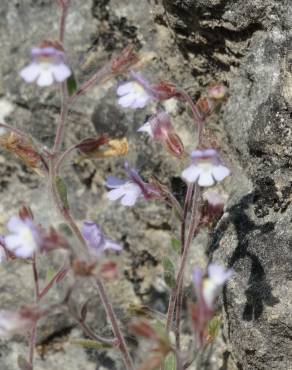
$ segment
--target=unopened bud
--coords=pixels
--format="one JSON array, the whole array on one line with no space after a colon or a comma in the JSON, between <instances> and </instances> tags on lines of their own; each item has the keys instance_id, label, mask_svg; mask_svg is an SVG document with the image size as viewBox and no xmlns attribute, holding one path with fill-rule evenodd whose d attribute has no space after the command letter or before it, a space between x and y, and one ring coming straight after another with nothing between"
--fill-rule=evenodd
<instances>
[{"instance_id":1,"label":"unopened bud","mask_svg":"<svg viewBox=\"0 0 292 370\"><path fill-rule=\"evenodd\" d=\"M170 153L176 157L181 157L185 155L184 145L183 144L180 138L177 134L173 133L169 133L168 137L167 138L164 143L166 148Z\"/></svg>"}]
</instances>

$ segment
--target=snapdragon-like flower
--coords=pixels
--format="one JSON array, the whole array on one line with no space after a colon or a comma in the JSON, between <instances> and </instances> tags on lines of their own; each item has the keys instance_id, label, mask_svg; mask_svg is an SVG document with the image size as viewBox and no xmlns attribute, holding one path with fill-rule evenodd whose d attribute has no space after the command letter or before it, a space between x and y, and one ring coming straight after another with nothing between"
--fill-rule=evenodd
<instances>
[{"instance_id":1,"label":"snapdragon-like flower","mask_svg":"<svg viewBox=\"0 0 292 370\"><path fill-rule=\"evenodd\" d=\"M210 264L208 267L208 273L205 277L203 270L199 268L196 268L193 273L193 280L197 297L197 304L190 304L190 310L193 327L197 336L197 346L200 347L205 343L206 337L206 331L209 321L213 318L215 310L214 303L222 288L226 281L230 279L233 273L230 269L226 270L221 266L214 264Z\"/></svg>"},{"instance_id":2,"label":"snapdragon-like flower","mask_svg":"<svg viewBox=\"0 0 292 370\"><path fill-rule=\"evenodd\" d=\"M230 170L225 166L223 165L219 155L216 150L212 149L208 149L204 150L196 150L191 153L192 164L188 167L182 172L181 176L186 182L191 183L198 182L199 186L206 187L214 185L216 181L219 182L223 180L227 176L230 174Z\"/></svg>"},{"instance_id":3,"label":"snapdragon-like flower","mask_svg":"<svg viewBox=\"0 0 292 370\"><path fill-rule=\"evenodd\" d=\"M87 220L89 221L84 221L82 229L82 234L89 248L95 255L100 256L104 251L109 250L120 251L122 250L122 246L109 238L105 236L100 227L93 221Z\"/></svg>"},{"instance_id":4,"label":"snapdragon-like flower","mask_svg":"<svg viewBox=\"0 0 292 370\"><path fill-rule=\"evenodd\" d=\"M31 327L33 323L33 320L25 315L20 311L18 311L0 310L0 338L8 339L12 337L13 335L18 334L25 334Z\"/></svg>"},{"instance_id":5,"label":"snapdragon-like flower","mask_svg":"<svg viewBox=\"0 0 292 370\"><path fill-rule=\"evenodd\" d=\"M144 88L142 84L137 81L131 81L120 85L117 90L117 93L119 96L118 102L122 107L135 109L140 108L144 108L149 101L153 100L153 96ZM145 85L147 82L145 79Z\"/></svg>"},{"instance_id":6,"label":"snapdragon-like flower","mask_svg":"<svg viewBox=\"0 0 292 370\"><path fill-rule=\"evenodd\" d=\"M210 310L214 310L214 304L215 300L219 294L224 284L231 278L233 274L233 270L227 269L227 270L220 266L216 264L210 264L208 267L208 274L205 278L201 269L195 269L193 275L193 279L199 301L203 302Z\"/></svg>"},{"instance_id":7,"label":"snapdragon-like flower","mask_svg":"<svg viewBox=\"0 0 292 370\"><path fill-rule=\"evenodd\" d=\"M138 130L138 132L146 132L153 140L161 142L166 148L170 153L177 157L183 156L184 152L184 147L182 142L178 135L176 134L171 122L169 115L164 111L160 111L155 115L151 117L149 121L148 121L142 126Z\"/></svg>"},{"instance_id":8,"label":"snapdragon-like flower","mask_svg":"<svg viewBox=\"0 0 292 370\"><path fill-rule=\"evenodd\" d=\"M36 226L31 219L26 218L24 220L19 217L14 216L8 221L7 228L10 233L9 235L5 236L5 245L8 250L13 253L16 257L25 258L31 258L36 251L40 248L41 242L41 237L39 229Z\"/></svg>"},{"instance_id":9,"label":"snapdragon-like flower","mask_svg":"<svg viewBox=\"0 0 292 370\"><path fill-rule=\"evenodd\" d=\"M106 186L111 189L107 194L107 198L112 201L120 199L122 205L127 206L132 206L136 203L138 199L156 199L161 197L160 191L153 185L145 183L139 175L135 169L130 169L127 163L125 167L128 178L127 180L122 180L112 176L107 177Z\"/></svg>"},{"instance_id":10,"label":"snapdragon-like flower","mask_svg":"<svg viewBox=\"0 0 292 370\"><path fill-rule=\"evenodd\" d=\"M136 72L131 71L131 75L134 80L120 85L117 90L117 94L121 97L118 99L118 103L122 106L126 108L130 107L134 109L140 108L144 108L148 103L155 100L158 101L163 101L175 96L179 97L180 95L175 86L167 82L163 81L156 85L152 85L140 74Z\"/></svg>"},{"instance_id":11,"label":"snapdragon-like flower","mask_svg":"<svg viewBox=\"0 0 292 370\"><path fill-rule=\"evenodd\" d=\"M36 81L37 85L42 87L51 85L54 81L58 82L62 82L68 78L71 74L71 71L65 62L65 56L64 52L62 48L59 44L51 42L46 41L39 47L35 47L31 49L31 56L32 60L31 63L20 71L20 75L26 82L31 83Z\"/></svg>"}]
</instances>

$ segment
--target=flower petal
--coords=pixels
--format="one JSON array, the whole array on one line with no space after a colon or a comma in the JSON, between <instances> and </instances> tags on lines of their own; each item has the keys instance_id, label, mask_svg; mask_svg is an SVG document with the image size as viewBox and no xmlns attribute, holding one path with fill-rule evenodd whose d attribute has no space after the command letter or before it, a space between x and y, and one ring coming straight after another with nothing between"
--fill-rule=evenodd
<instances>
[{"instance_id":1,"label":"flower petal","mask_svg":"<svg viewBox=\"0 0 292 370\"><path fill-rule=\"evenodd\" d=\"M116 188L108 192L107 195L106 195L109 200L113 201L118 199L122 197L125 193L125 189L122 187L118 187L120 188Z\"/></svg>"},{"instance_id":2,"label":"flower petal","mask_svg":"<svg viewBox=\"0 0 292 370\"><path fill-rule=\"evenodd\" d=\"M201 173L199 177L198 184L203 187L206 187L214 185L215 182L213 177L212 176L212 172L210 171L205 171Z\"/></svg>"},{"instance_id":3,"label":"flower petal","mask_svg":"<svg viewBox=\"0 0 292 370\"><path fill-rule=\"evenodd\" d=\"M106 182L106 186L110 188L117 188L125 184L126 182L127 181L118 178L114 176L108 176Z\"/></svg>"},{"instance_id":4,"label":"flower petal","mask_svg":"<svg viewBox=\"0 0 292 370\"><path fill-rule=\"evenodd\" d=\"M127 189L127 191L121 200L121 204L125 206L132 206L136 203L137 199L141 196L142 192L139 186L135 184L128 184Z\"/></svg>"},{"instance_id":5,"label":"flower petal","mask_svg":"<svg viewBox=\"0 0 292 370\"><path fill-rule=\"evenodd\" d=\"M105 241L103 249L105 250L109 250L109 249L111 250L120 251L122 250L122 246L119 244L110 239L105 239Z\"/></svg>"},{"instance_id":6,"label":"flower petal","mask_svg":"<svg viewBox=\"0 0 292 370\"><path fill-rule=\"evenodd\" d=\"M126 95L133 92L135 88L133 82L126 82L128 83L121 84L117 89L117 94L120 96Z\"/></svg>"},{"instance_id":7,"label":"flower petal","mask_svg":"<svg viewBox=\"0 0 292 370\"><path fill-rule=\"evenodd\" d=\"M150 97L146 94L142 93L140 94L136 94L135 100L134 101L131 106L131 108L135 109L138 108L144 108L147 104L150 99Z\"/></svg>"},{"instance_id":8,"label":"flower petal","mask_svg":"<svg viewBox=\"0 0 292 370\"><path fill-rule=\"evenodd\" d=\"M224 284L227 280L231 278L233 274L233 270L229 269L226 270L226 269L219 265L212 263L208 266L208 275L211 280L215 283L220 286Z\"/></svg>"},{"instance_id":9,"label":"flower petal","mask_svg":"<svg viewBox=\"0 0 292 370\"><path fill-rule=\"evenodd\" d=\"M153 133L152 131L151 124L149 121L147 122L136 131L139 132L144 132L148 133L150 137L153 137Z\"/></svg>"},{"instance_id":10,"label":"flower petal","mask_svg":"<svg viewBox=\"0 0 292 370\"><path fill-rule=\"evenodd\" d=\"M38 64L36 63L32 63L27 66L20 71L20 76L28 83L32 83L38 77L41 72L41 70Z\"/></svg>"},{"instance_id":11,"label":"flower petal","mask_svg":"<svg viewBox=\"0 0 292 370\"><path fill-rule=\"evenodd\" d=\"M132 105L135 101L135 94L131 93L125 95L118 99L118 104L125 108L131 107Z\"/></svg>"},{"instance_id":12,"label":"flower petal","mask_svg":"<svg viewBox=\"0 0 292 370\"><path fill-rule=\"evenodd\" d=\"M222 165L218 165L218 166L213 167L212 174L216 181L221 181L230 174L230 170L226 167Z\"/></svg>"},{"instance_id":13,"label":"flower petal","mask_svg":"<svg viewBox=\"0 0 292 370\"><path fill-rule=\"evenodd\" d=\"M52 72L56 81L59 82L61 82L65 80L71 75L71 71L68 66L63 63L59 64L52 66Z\"/></svg>"},{"instance_id":14,"label":"flower petal","mask_svg":"<svg viewBox=\"0 0 292 370\"><path fill-rule=\"evenodd\" d=\"M202 169L194 165L191 165L185 169L182 173L181 175L182 179L186 181L186 182L193 183L196 181L201 174L202 173Z\"/></svg>"},{"instance_id":15,"label":"flower petal","mask_svg":"<svg viewBox=\"0 0 292 370\"><path fill-rule=\"evenodd\" d=\"M41 72L37 81L38 86L42 87L51 85L52 84L54 80L53 81L53 76L52 69L50 68L46 70L41 70Z\"/></svg>"},{"instance_id":16,"label":"flower petal","mask_svg":"<svg viewBox=\"0 0 292 370\"><path fill-rule=\"evenodd\" d=\"M19 233L18 232L19 228L23 227L24 223L19 217L13 216L12 216L9 220L7 224L7 229L11 232Z\"/></svg>"}]
</instances>

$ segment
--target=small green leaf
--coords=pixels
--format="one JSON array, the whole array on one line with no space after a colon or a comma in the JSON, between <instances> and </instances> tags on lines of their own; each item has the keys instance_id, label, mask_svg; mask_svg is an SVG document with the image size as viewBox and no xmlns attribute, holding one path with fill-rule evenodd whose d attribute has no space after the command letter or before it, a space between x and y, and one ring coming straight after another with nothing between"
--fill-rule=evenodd
<instances>
[{"instance_id":1,"label":"small green leaf","mask_svg":"<svg viewBox=\"0 0 292 370\"><path fill-rule=\"evenodd\" d=\"M70 77L67 80L67 87L69 96L72 96L74 94L77 89L77 82L73 73L72 73Z\"/></svg>"},{"instance_id":2,"label":"small green leaf","mask_svg":"<svg viewBox=\"0 0 292 370\"><path fill-rule=\"evenodd\" d=\"M176 284L175 271L175 270L174 266L172 262L168 257L164 257L162 261L162 263L164 270L164 278L165 282L170 288L174 288Z\"/></svg>"},{"instance_id":3,"label":"small green leaf","mask_svg":"<svg viewBox=\"0 0 292 370\"><path fill-rule=\"evenodd\" d=\"M69 205L67 195L67 187L64 181L61 177L57 176L55 182L56 180L56 184L59 195L63 205L66 209L69 209Z\"/></svg>"},{"instance_id":4,"label":"small green leaf","mask_svg":"<svg viewBox=\"0 0 292 370\"><path fill-rule=\"evenodd\" d=\"M180 240L176 239L177 238L172 238L171 241L171 246L174 251L178 254L180 254L181 248L181 244Z\"/></svg>"},{"instance_id":5,"label":"small green leaf","mask_svg":"<svg viewBox=\"0 0 292 370\"><path fill-rule=\"evenodd\" d=\"M212 341L216 338L219 332L221 320L219 315L218 315L216 316L215 316L209 321L208 326L208 331L209 339Z\"/></svg>"},{"instance_id":6,"label":"small green leaf","mask_svg":"<svg viewBox=\"0 0 292 370\"><path fill-rule=\"evenodd\" d=\"M83 348L101 350L99 349L111 348L111 346L110 344L106 344L93 340L79 338L77 339L72 339L70 342L75 345L82 346Z\"/></svg>"},{"instance_id":7,"label":"small green leaf","mask_svg":"<svg viewBox=\"0 0 292 370\"><path fill-rule=\"evenodd\" d=\"M53 268L55 267L50 266L47 271L46 276L46 280L47 282L51 281L51 280L55 275L57 271Z\"/></svg>"},{"instance_id":8,"label":"small green leaf","mask_svg":"<svg viewBox=\"0 0 292 370\"><path fill-rule=\"evenodd\" d=\"M176 370L176 358L174 353L169 353L171 354L168 354L166 358L165 357L164 366L164 370Z\"/></svg>"}]
</instances>

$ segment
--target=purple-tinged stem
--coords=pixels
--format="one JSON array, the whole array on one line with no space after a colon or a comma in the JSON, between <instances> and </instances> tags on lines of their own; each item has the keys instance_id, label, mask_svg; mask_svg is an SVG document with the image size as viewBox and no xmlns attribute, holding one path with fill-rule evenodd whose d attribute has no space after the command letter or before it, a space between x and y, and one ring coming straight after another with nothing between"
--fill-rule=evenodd
<instances>
[{"instance_id":1,"label":"purple-tinged stem","mask_svg":"<svg viewBox=\"0 0 292 370\"><path fill-rule=\"evenodd\" d=\"M30 333L29 342L29 359L28 361L31 366L32 370L33 368L34 356L34 352L36 340L36 333L38 321L37 319L33 324L33 326ZM39 301L39 279L37 267L36 262L36 255L34 255L32 259L32 264L33 276L35 292L35 303L37 304Z\"/></svg>"},{"instance_id":2,"label":"purple-tinged stem","mask_svg":"<svg viewBox=\"0 0 292 370\"><path fill-rule=\"evenodd\" d=\"M189 184L188 183L187 191L184 203L183 214L181 226L181 255L183 254L185 243L185 237L186 227L187 215L194 187L193 183ZM182 280L179 288L179 292L176 303L176 316L175 323L176 321L175 328L176 343L176 347L179 351L180 347L180 326L181 314L183 299L183 278Z\"/></svg>"},{"instance_id":3,"label":"purple-tinged stem","mask_svg":"<svg viewBox=\"0 0 292 370\"><path fill-rule=\"evenodd\" d=\"M102 337L94 333L78 315L73 312L72 311L68 305L68 311L69 313L77 322L86 335L91 339L97 341L106 345L112 346L116 346L118 344L118 340L116 338L112 339Z\"/></svg>"},{"instance_id":4,"label":"purple-tinged stem","mask_svg":"<svg viewBox=\"0 0 292 370\"><path fill-rule=\"evenodd\" d=\"M66 19L68 12L69 5L70 1L68 0L64 2L61 2L61 14L59 26L59 40L62 45L64 42L65 31Z\"/></svg>"},{"instance_id":5,"label":"purple-tinged stem","mask_svg":"<svg viewBox=\"0 0 292 370\"><path fill-rule=\"evenodd\" d=\"M60 89L62 102L61 105L61 113L58 127L55 139L55 141L53 149L53 155L55 155L59 153L63 142L65 132L65 128L68 115L69 106L68 105L68 92L66 82L62 82Z\"/></svg>"},{"instance_id":6,"label":"purple-tinged stem","mask_svg":"<svg viewBox=\"0 0 292 370\"><path fill-rule=\"evenodd\" d=\"M199 201L200 192L199 187L196 183L194 190L193 198L192 203L192 208L190 220L190 224L188 234L186 239L181 261L180 267L177 275L175 288L172 291L169 303L168 311L167 316L167 321L166 328L168 332L172 324L175 307L178 297L180 293L181 283L183 278L187 260L189 250L191 243L195 230L198 225L199 221L198 215Z\"/></svg>"},{"instance_id":7,"label":"purple-tinged stem","mask_svg":"<svg viewBox=\"0 0 292 370\"><path fill-rule=\"evenodd\" d=\"M128 349L123 335L121 331L114 311L106 293L104 286L102 282L99 278L96 278L95 282L97 286L100 296L108 316L110 320L113 332L119 343L118 344L120 350L123 357L124 363L127 370L134 370L134 366Z\"/></svg>"},{"instance_id":8,"label":"purple-tinged stem","mask_svg":"<svg viewBox=\"0 0 292 370\"><path fill-rule=\"evenodd\" d=\"M4 123L0 123L0 127L2 127L19 135L28 139L29 139L29 138L28 134L20 130L9 125Z\"/></svg>"},{"instance_id":9,"label":"purple-tinged stem","mask_svg":"<svg viewBox=\"0 0 292 370\"><path fill-rule=\"evenodd\" d=\"M86 91L93 85L102 82L100 81L104 81L112 76L111 62L108 62L108 63L94 74L90 79L83 83L79 89L72 95L70 97L68 100L68 104L73 104L77 97L84 93Z\"/></svg>"}]
</instances>

